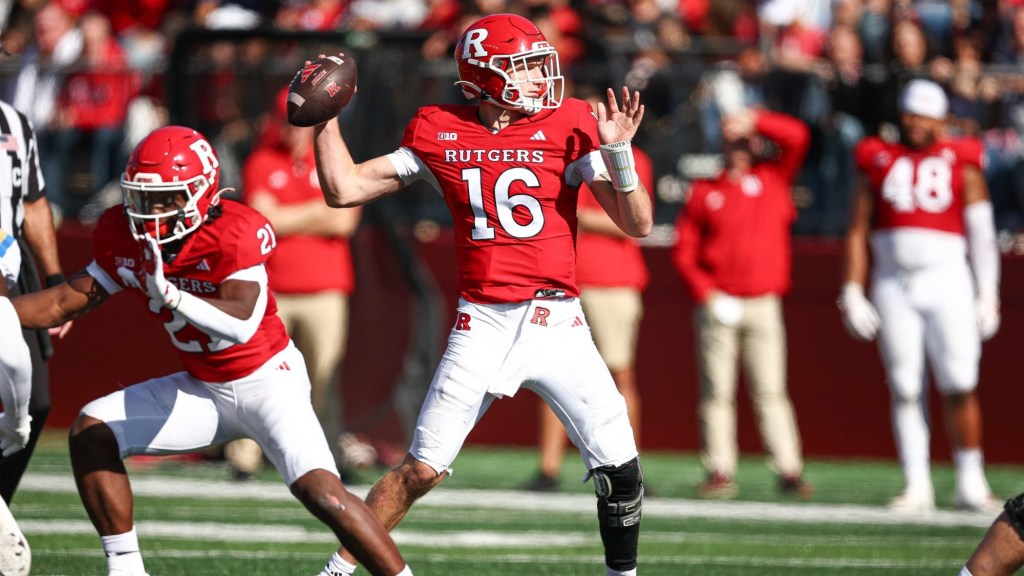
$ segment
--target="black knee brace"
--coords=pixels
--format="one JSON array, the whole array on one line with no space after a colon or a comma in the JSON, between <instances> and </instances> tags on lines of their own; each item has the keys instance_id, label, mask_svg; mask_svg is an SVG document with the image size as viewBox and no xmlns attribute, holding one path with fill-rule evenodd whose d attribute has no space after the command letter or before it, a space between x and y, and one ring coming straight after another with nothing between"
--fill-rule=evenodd
<instances>
[{"instance_id":1,"label":"black knee brace","mask_svg":"<svg viewBox=\"0 0 1024 576\"><path fill-rule=\"evenodd\" d=\"M643 479L638 457L620 466L604 466L591 471L596 491L600 533L605 548L606 564L610 568L621 571L633 569L637 564L637 552L643 496Z\"/></svg>"},{"instance_id":2,"label":"black knee brace","mask_svg":"<svg viewBox=\"0 0 1024 576\"><path fill-rule=\"evenodd\" d=\"M1004 510L1008 517L1010 523L1014 528L1021 539L1024 540L1024 492L1006 501L1004 506Z\"/></svg>"}]
</instances>

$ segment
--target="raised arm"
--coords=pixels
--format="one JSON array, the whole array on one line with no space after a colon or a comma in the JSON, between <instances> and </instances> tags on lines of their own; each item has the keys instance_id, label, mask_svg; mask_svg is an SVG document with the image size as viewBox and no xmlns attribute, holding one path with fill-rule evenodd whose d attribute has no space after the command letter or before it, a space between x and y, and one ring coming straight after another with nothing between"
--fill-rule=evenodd
<instances>
[{"instance_id":1,"label":"raised arm","mask_svg":"<svg viewBox=\"0 0 1024 576\"><path fill-rule=\"evenodd\" d=\"M609 216L622 231L633 237L646 237L653 227L652 207L649 194L637 177L631 144L644 114L644 106L640 104L639 92L630 93L627 87L622 88L623 101L620 107L613 89L607 89L607 105L601 102L598 106L598 132L601 144L601 153L608 172L597 176L590 185L595 196Z\"/></svg>"},{"instance_id":2,"label":"raised arm","mask_svg":"<svg viewBox=\"0 0 1024 576\"><path fill-rule=\"evenodd\" d=\"M326 204L334 208L344 208L362 205L381 196L395 192L405 185L390 160L383 155L361 163L355 163L341 133L339 123L335 120L314 127L314 145L318 174Z\"/></svg>"}]
</instances>

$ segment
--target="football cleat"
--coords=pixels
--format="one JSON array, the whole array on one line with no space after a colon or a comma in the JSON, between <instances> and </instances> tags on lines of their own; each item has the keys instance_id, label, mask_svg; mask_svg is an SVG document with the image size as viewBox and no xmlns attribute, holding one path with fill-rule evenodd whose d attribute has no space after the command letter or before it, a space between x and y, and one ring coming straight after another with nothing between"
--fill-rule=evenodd
<instances>
[{"instance_id":1,"label":"football cleat","mask_svg":"<svg viewBox=\"0 0 1024 576\"><path fill-rule=\"evenodd\" d=\"M29 545L6 504L0 499L0 576L28 576L31 565L31 551Z\"/></svg>"},{"instance_id":2,"label":"football cleat","mask_svg":"<svg viewBox=\"0 0 1024 576\"><path fill-rule=\"evenodd\" d=\"M929 513L935 511L934 493L929 490L906 490L898 496L890 500L887 507L891 512L902 514L914 514Z\"/></svg>"}]
</instances>

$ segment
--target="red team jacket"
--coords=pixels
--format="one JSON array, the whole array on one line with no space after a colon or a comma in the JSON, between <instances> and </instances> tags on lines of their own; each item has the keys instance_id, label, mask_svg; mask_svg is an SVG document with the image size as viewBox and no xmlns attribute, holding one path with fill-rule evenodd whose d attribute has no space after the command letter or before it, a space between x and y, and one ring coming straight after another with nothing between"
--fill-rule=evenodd
<instances>
[{"instance_id":1,"label":"red team jacket","mask_svg":"<svg viewBox=\"0 0 1024 576\"><path fill-rule=\"evenodd\" d=\"M914 149L899 143L889 143L877 137L870 137L859 143L854 152L857 165L870 181L874 201L873 228L888 229L906 227L926 228L964 235L963 171L965 166L983 167L983 146L980 140L973 138L943 139L924 149Z\"/></svg>"},{"instance_id":2,"label":"red team jacket","mask_svg":"<svg viewBox=\"0 0 1024 576\"><path fill-rule=\"evenodd\" d=\"M697 302L704 302L711 290L716 289L734 296L751 297L788 292L791 282L791 250L790 227L797 214L791 198L791 185L798 172L809 144L809 131L797 118L760 110L756 125L757 133L777 144L781 150L777 159L755 163L748 174L733 182L724 170L716 179L694 181L689 199L677 219L677 241L672 253L673 261Z\"/></svg>"},{"instance_id":3,"label":"red team jacket","mask_svg":"<svg viewBox=\"0 0 1024 576\"><path fill-rule=\"evenodd\" d=\"M265 263L274 249L274 237L268 221L259 213L237 202L222 200L223 213L220 217L201 226L187 238L179 254L169 263L164 261L164 272L167 279L181 290L200 297L218 297L220 284L233 273ZM239 379L250 374L287 346L289 339L283 324L276 314L276 303L273 294L269 292L264 316L254 336L245 344L235 344L215 339L189 324L179 315L165 308L155 313L163 323L186 371L195 378L208 382L226 382ZM141 270L142 256L141 244L132 237L123 206L116 206L107 210L98 221L93 233L94 262L120 287L137 298L152 313L148 305L148 296L142 291L127 285L117 272L119 267L125 267L137 273Z\"/></svg>"},{"instance_id":4,"label":"red team jacket","mask_svg":"<svg viewBox=\"0 0 1024 576\"><path fill-rule=\"evenodd\" d=\"M514 122L496 134L478 122L476 105L423 107L408 124L401 144L423 161L437 181L453 218L458 268L458 293L466 300L479 303L521 302L535 298L539 289L548 289L559 295L578 296L575 271L576 209L580 181L571 165L599 147L596 120L588 104L578 99L566 99L559 108L540 112Z\"/></svg>"},{"instance_id":5,"label":"red team jacket","mask_svg":"<svg viewBox=\"0 0 1024 576\"><path fill-rule=\"evenodd\" d=\"M351 294L354 288L354 274L349 241L347 238L297 233L277 237L277 246L267 265L273 291L279 294L308 294L335 291ZM294 161L288 151L281 146L265 145L256 148L246 161L243 171L243 199L248 199L247 193L259 189L267 191L279 203L285 206L314 201L323 202L323 195L317 175L314 152L311 146L303 163Z\"/></svg>"}]
</instances>

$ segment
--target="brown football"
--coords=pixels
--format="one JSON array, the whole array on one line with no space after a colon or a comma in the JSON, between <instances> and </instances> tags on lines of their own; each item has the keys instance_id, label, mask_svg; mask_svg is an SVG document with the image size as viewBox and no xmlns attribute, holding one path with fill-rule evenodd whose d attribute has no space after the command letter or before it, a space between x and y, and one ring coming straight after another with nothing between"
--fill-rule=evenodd
<instances>
[{"instance_id":1,"label":"brown football","mask_svg":"<svg viewBox=\"0 0 1024 576\"><path fill-rule=\"evenodd\" d=\"M356 60L350 55L328 56L313 61L299 70L289 85L287 108L287 117L290 124L301 127L315 126L335 118L348 103L356 90L357 74Z\"/></svg>"}]
</instances>

